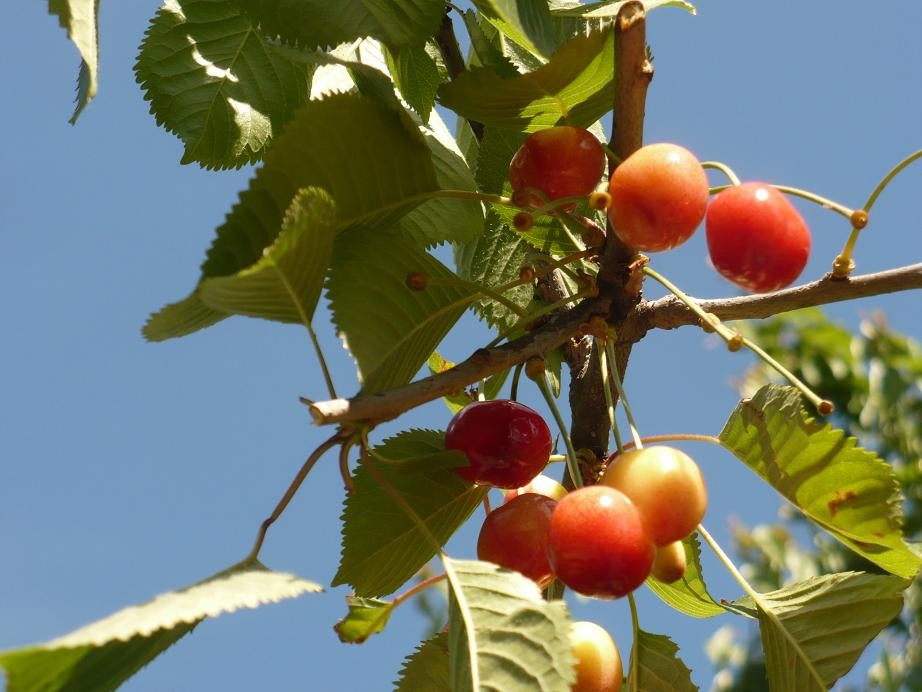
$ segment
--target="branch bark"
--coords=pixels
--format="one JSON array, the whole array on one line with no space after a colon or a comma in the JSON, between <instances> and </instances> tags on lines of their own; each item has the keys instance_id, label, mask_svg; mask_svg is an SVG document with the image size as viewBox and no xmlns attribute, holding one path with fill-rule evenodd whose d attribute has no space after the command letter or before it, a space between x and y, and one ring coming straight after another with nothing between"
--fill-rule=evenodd
<instances>
[{"instance_id":1,"label":"branch bark","mask_svg":"<svg viewBox=\"0 0 922 692\"><path fill-rule=\"evenodd\" d=\"M523 362L532 356L545 354L584 332L589 319L595 315L607 315L611 307L611 298L604 295L588 299L571 309L557 314L541 328L508 344L492 349L482 349L452 369L386 392L361 394L349 399L341 398L309 404L314 423L349 425L380 422L394 418L419 405L458 391L490 375ZM841 301L922 288L922 263L876 273L858 276L845 280L833 280L827 277L815 282L769 294L699 301L703 308L726 320L761 318L800 308L817 306ZM618 332L620 345L636 343L651 329L671 329L696 323L697 319L689 309L670 296L653 301L643 301L630 312Z\"/></svg>"}]
</instances>

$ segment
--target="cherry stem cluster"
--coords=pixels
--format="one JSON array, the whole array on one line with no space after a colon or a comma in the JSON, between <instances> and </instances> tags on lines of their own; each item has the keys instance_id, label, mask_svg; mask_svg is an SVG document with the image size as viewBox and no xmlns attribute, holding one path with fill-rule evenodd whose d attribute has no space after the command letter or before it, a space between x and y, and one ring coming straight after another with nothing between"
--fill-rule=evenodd
<instances>
[{"instance_id":1,"label":"cherry stem cluster","mask_svg":"<svg viewBox=\"0 0 922 692\"><path fill-rule=\"evenodd\" d=\"M707 330L712 329L726 341L729 350L736 351L745 346L799 390L814 406L821 415L827 415L835 409L832 402L822 398L814 392L801 380L760 347L737 331L729 329L716 316L703 310L696 302L670 281L648 266L643 267L644 273L658 281L698 316L702 327Z\"/></svg>"},{"instance_id":2,"label":"cherry stem cluster","mask_svg":"<svg viewBox=\"0 0 922 692\"><path fill-rule=\"evenodd\" d=\"M567 452L566 457L567 469L575 488L583 487L583 481L576 453L571 440L568 429L557 405L550 387L549 376L544 369L533 378L548 406L557 424Z\"/></svg>"},{"instance_id":3,"label":"cherry stem cluster","mask_svg":"<svg viewBox=\"0 0 922 692\"><path fill-rule=\"evenodd\" d=\"M640 449L644 447L636 425L630 405L626 396L618 369L616 356L614 350L614 346L611 339L605 339L605 348L609 363L609 369L613 383L616 389L627 419L630 430L636 447Z\"/></svg>"},{"instance_id":4,"label":"cherry stem cluster","mask_svg":"<svg viewBox=\"0 0 922 692\"><path fill-rule=\"evenodd\" d=\"M609 371L607 354L605 348L595 348L599 360L605 400L609 419L616 445L619 454L623 452L624 446L617 423L615 413L615 404L613 398L609 381Z\"/></svg>"}]
</instances>

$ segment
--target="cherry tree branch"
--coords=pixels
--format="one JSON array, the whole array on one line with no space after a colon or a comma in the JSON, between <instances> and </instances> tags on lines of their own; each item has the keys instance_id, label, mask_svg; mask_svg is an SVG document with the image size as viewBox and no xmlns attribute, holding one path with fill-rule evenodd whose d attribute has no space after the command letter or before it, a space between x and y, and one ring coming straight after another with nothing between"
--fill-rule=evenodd
<instances>
[{"instance_id":1,"label":"cherry tree branch","mask_svg":"<svg viewBox=\"0 0 922 692\"><path fill-rule=\"evenodd\" d=\"M608 315L613 300L605 294L589 299L566 311L556 314L540 328L514 341L492 349L481 349L451 369L392 390L310 403L310 411L316 424L353 426L357 424L376 423L394 418L411 409L440 397L457 392L486 377L523 362L532 356L542 355L585 333L591 316ZM762 318L801 308L818 306L836 302L922 288L922 263L876 273L857 276L842 280L834 280L827 276L818 281L769 294L699 301L703 308L726 320ZM620 344L636 343L651 329L671 329L697 323L697 317L672 296L652 301L642 301L627 316L617 332Z\"/></svg>"}]
</instances>

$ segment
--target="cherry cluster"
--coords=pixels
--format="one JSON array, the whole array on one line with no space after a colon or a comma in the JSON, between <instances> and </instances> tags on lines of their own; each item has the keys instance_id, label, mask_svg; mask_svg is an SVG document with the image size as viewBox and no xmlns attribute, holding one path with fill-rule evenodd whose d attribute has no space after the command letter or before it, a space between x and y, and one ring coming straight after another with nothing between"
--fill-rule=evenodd
<instances>
[{"instance_id":1,"label":"cherry cluster","mask_svg":"<svg viewBox=\"0 0 922 692\"><path fill-rule=\"evenodd\" d=\"M579 594L600 598L618 598L631 592L651 576L667 583L680 579L686 569L683 541L701 521L708 502L701 472L693 460L677 449L661 446L630 450L613 458L597 483L568 491L561 484L542 474L552 451L551 432L542 417L535 410L512 400L472 402L453 417L446 431L446 448L462 451L470 462L456 471L469 481L506 490L503 504L488 513L480 531L477 547L478 558L519 572L546 589L555 578ZM574 689L603 689L589 686Z\"/></svg>"},{"instance_id":2,"label":"cherry cluster","mask_svg":"<svg viewBox=\"0 0 922 692\"><path fill-rule=\"evenodd\" d=\"M608 182L607 214L614 233L629 246L644 253L669 250L687 241L704 220L711 263L723 276L744 289L755 292L773 291L790 284L801 274L810 254L811 238L806 222L784 195L771 185L757 182L736 183L720 191L709 202L710 192L707 177L699 160L685 148L671 143L656 143L641 148L616 166ZM593 196L604 174L606 157L604 148L590 131L569 126L558 126L530 134L511 161L508 178L515 193L512 199L543 210L572 210L576 204L571 201L554 206L555 199Z\"/></svg>"}]
</instances>

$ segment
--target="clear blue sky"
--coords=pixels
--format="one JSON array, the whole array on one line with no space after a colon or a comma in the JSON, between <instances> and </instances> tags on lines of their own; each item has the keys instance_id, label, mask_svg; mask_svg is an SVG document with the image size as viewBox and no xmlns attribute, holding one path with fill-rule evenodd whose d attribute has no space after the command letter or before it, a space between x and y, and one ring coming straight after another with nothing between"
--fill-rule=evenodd
<instances>
[{"instance_id":1,"label":"clear blue sky","mask_svg":"<svg viewBox=\"0 0 922 692\"><path fill-rule=\"evenodd\" d=\"M77 65L76 52L42 2L14 3L0 29L0 133L0 232L2 331L0 342L0 534L5 558L0 574L0 649L47 640L121 608L204 578L240 559L306 454L328 433L313 427L297 396L322 397L322 385L304 329L237 317L182 340L148 345L138 331L149 313L191 290L212 234L252 171L214 173L179 164L182 145L151 118L131 71L139 43L157 2L102 3L100 93L74 128L68 125ZM857 206L888 167L922 144L922 4L903 2L876 11L859 2L699 2L697 18L670 8L652 13L649 31L657 71L648 100L647 141L679 141L703 158L724 160L745 177L804 187ZM344 588L207 622L133 679L126 690L386 690L425 627L412 605L400 608L386 632L360 647L339 644L331 628L344 612ZM731 355L697 330L650 334L635 350L626 384L642 433L717 432L738 399L730 384L749 362L743 354ZM267 565L327 584L337 568L342 491L333 458L318 465L297 499L270 534L262 555ZM858 248L859 273L922 261L922 170L911 169L886 191ZM726 546L730 516L751 524L773 519L779 502L747 469L711 447L688 447L703 467L712 498L706 523ZM701 644L718 623L689 620L644 594L639 601L642 627L674 637L698 684L706 689L712 677ZM707 265L702 233L679 250L655 258L656 266L695 296L715 297L733 292ZM850 323L878 309L886 310L892 325L922 339L918 293L837 305L833 314ZM838 216L799 203L813 229L815 250L804 278L820 277L844 241L847 229ZM574 605L577 617L595 620L612 631L628 656L630 625L626 603L587 602ZM341 391L355 390L354 371L322 310L315 319ZM708 555L705 574L716 597L736 597L738 589ZM445 427L449 413L439 401L413 414L412 426ZM459 360L477 346L460 327L442 350ZM449 553L471 558L476 525L452 542Z\"/></svg>"}]
</instances>

